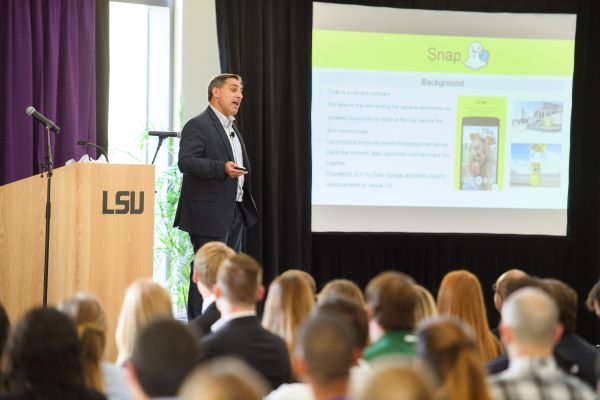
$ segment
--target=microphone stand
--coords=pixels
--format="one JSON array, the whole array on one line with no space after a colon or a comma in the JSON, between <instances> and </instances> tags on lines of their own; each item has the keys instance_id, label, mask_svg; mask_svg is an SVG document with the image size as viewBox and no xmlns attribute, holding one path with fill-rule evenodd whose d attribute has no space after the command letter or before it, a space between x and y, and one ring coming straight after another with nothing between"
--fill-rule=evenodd
<instances>
[{"instance_id":1,"label":"microphone stand","mask_svg":"<svg viewBox=\"0 0 600 400\"><path fill-rule=\"evenodd\" d=\"M47 308L48 286L49 260L50 227L51 209L51 180L53 173L53 163L50 139L50 126L46 124L46 155L47 177L47 192L45 212L45 242L44 265L43 299L43 308Z\"/></svg>"},{"instance_id":2,"label":"microphone stand","mask_svg":"<svg viewBox=\"0 0 600 400\"><path fill-rule=\"evenodd\" d=\"M163 142L165 138L165 136L159 136L159 139L157 147L152 160L151 165L153 165L157 156L159 149L160 149Z\"/></svg>"}]
</instances>

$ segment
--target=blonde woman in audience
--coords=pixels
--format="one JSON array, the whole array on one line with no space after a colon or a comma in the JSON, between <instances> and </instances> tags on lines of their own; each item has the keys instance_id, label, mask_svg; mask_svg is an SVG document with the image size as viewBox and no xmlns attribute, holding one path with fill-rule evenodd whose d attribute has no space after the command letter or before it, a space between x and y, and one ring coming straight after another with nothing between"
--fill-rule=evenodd
<instances>
[{"instance_id":1,"label":"blonde woman in audience","mask_svg":"<svg viewBox=\"0 0 600 400\"><path fill-rule=\"evenodd\" d=\"M415 323L417 324L421 321L428 318L433 317L437 315L437 310L436 306L435 301L432 295L426 288L420 285L416 284L414 285L418 295L415 311Z\"/></svg>"},{"instance_id":2,"label":"blonde woman in audience","mask_svg":"<svg viewBox=\"0 0 600 400\"><path fill-rule=\"evenodd\" d=\"M467 325L456 319L448 317L437 317L420 323L416 333L418 338L417 347L417 352L425 367L438 382L438 389L436 393L436 399L453 400L491 400L483 362L478 350L475 338Z\"/></svg>"},{"instance_id":3,"label":"blonde woman in audience","mask_svg":"<svg viewBox=\"0 0 600 400\"><path fill-rule=\"evenodd\" d=\"M122 366L131 356L134 342L141 329L150 322L160 318L173 318L173 309L169 293L164 287L150 279L142 279L134 282L127 289L119 317L115 335L118 354L116 364Z\"/></svg>"},{"instance_id":4,"label":"blonde woman in audience","mask_svg":"<svg viewBox=\"0 0 600 400\"><path fill-rule=\"evenodd\" d=\"M438 292L437 301L438 312L443 315L453 316L468 324L473 329L477 342L477 346L482 358L486 363L496 357L504 351L499 341L493 334L489 328L487 315L480 283L477 277L473 274L465 270L450 271L443 279Z\"/></svg>"},{"instance_id":5,"label":"blonde woman in audience","mask_svg":"<svg viewBox=\"0 0 600 400\"><path fill-rule=\"evenodd\" d=\"M304 271L297 269L290 269L285 271L285 272L280 275L283 277L296 276L301 278L305 280L311 289L312 292L315 298L316 298L317 293L316 288L316 283L313 277L308 273Z\"/></svg>"},{"instance_id":6,"label":"blonde woman in audience","mask_svg":"<svg viewBox=\"0 0 600 400\"><path fill-rule=\"evenodd\" d=\"M178 399L183 400L261 400L268 394L268 385L262 376L257 373L246 364L238 359L230 358L221 358L207 363L193 371L184 382L180 391Z\"/></svg>"},{"instance_id":7,"label":"blonde woman in audience","mask_svg":"<svg viewBox=\"0 0 600 400\"><path fill-rule=\"evenodd\" d=\"M105 314L99 301L94 295L87 293L79 293L65 300L58 305L58 309L70 317L76 327L80 345L80 357L86 386L105 394L109 400L126 399L130 398L125 381L123 371L117 366L103 361L106 343L106 333L107 329Z\"/></svg>"},{"instance_id":8,"label":"blonde woman in audience","mask_svg":"<svg viewBox=\"0 0 600 400\"><path fill-rule=\"evenodd\" d=\"M278 277L271 283L265 303L262 321L262 326L266 329L284 339L288 349L288 354L292 354L295 347L297 329L308 317L315 304L315 298L311 288L305 279L302 276L295 274L284 276L282 275Z\"/></svg>"},{"instance_id":9,"label":"blonde woman in audience","mask_svg":"<svg viewBox=\"0 0 600 400\"><path fill-rule=\"evenodd\" d=\"M363 393L359 399L362 400L433 400L433 392L424 379L419 373L412 369L405 366L387 366L378 369L367 383Z\"/></svg>"},{"instance_id":10,"label":"blonde woman in audience","mask_svg":"<svg viewBox=\"0 0 600 400\"><path fill-rule=\"evenodd\" d=\"M362 290L352 281L345 279L335 279L325 285L319 294L318 299L321 302L332 296L342 296L357 303L362 307L365 307L365 299Z\"/></svg>"}]
</instances>

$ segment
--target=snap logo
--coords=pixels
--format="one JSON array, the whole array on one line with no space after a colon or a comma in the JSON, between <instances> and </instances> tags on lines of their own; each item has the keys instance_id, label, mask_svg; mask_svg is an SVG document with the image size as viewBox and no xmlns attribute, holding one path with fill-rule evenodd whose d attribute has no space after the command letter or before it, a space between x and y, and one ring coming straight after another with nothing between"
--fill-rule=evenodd
<instances>
[{"instance_id":1,"label":"snap logo","mask_svg":"<svg viewBox=\"0 0 600 400\"><path fill-rule=\"evenodd\" d=\"M137 193L134 191L116 191L114 198L114 207L112 204L110 209L109 206L109 199L108 191L103 191L102 208L102 214L142 214L144 210L144 190ZM137 205L136 203L136 197L140 198Z\"/></svg>"}]
</instances>

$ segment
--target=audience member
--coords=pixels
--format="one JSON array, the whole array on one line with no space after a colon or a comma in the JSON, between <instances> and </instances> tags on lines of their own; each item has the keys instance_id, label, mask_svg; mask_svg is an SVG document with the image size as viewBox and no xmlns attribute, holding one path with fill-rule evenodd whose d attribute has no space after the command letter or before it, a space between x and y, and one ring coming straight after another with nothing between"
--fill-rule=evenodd
<instances>
[{"instance_id":1,"label":"audience member","mask_svg":"<svg viewBox=\"0 0 600 400\"><path fill-rule=\"evenodd\" d=\"M118 353L116 364L121 366L128 361L132 353L133 345L137 335L144 326L156 319L166 317L173 318L173 309L169 293L164 287L150 279L142 279L134 282L127 289L118 320L115 337Z\"/></svg>"},{"instance_id":2,"label":"audience member","mask_svg":"<svg viewBox=\"0 0 600 400\"><path fill-rule=\"evenodd\" d=\"M420 324L417 330L418 342L417 346L419 357L423 360L425 365L438 382L438 389L435 397L447 400L489 400L490 396L483 364L476 340L470 327L463 322L452 317L444 316L427 320Z\"/></svg>"},{"instance_id":3,"label":"audience member","mask_svg":"<svg viewBox=\"0 0 600 400\"><path fill-rule=\"evenodd\" d=\"M10 322L4 306L0 302L0 376L3 369L3 360L4 350L10 331Z\"/></svg>"},{"instance_id":4,"label":"audience member","mask_svg":"<svg viewBox=\"0 0 600 400\"><path fill-rule=\"evenodd\" d=\"M415 354L415 339L413 332L415 325L415 308L417 300L417 294L412 278L402 273L394 271L388 271L379 274L368 283L366 290L366 297L367 311L369 315L369 330L372 343L363 353L364 360L371 361L383 355L404 355L410 358Z\"/></svg>"},{"instance_id":5,"label":"audience member","mask_svg":"<svg viewBox=\"0 0 600 400\"><path fill-rule=\"evenodd\" d=\"M349 325L344 321L335 317L317 314L313 316L300 328L298 342L295 350L294 365L298 375L310 385L315 400L347 399L350 369L354 361L353 354L356 344L356 338Z\"/></svg>"},{"instance_id":6,"label":"audience member","mask_svg":"<svg viewBox=\"0 0 600 400\"><path fill-rule=\"evenodd\" d=\"M519 269L510 269L501 274L497 279L493 286L494 296L494 305L497 311L500 313L502 308L503 300L507 297L506 288L512 281L523 278L528 277L527 273Z\"/></svg>"},{"instance_id":7,"label":"audience member","mask_svg":"<svg viewBox=\"0 0 600 400\"><path fill-rule=\"evenodd\" d=\"M183 382L196 365L199 352L198 343L190 330L180 322L173 319L156 319L145 326L139 334L135 342L130 360L126 364L128 383L134 400L161 399L174 399Z\"/></svg>"},{"instance_id":8,"label":"audience member","mask_svg":"<svg viewBox=\"0 0 600 400\"><path fill-rule=\"evenodd\" d=\"M431 293L424 287L420 285L416 284L414 286L417 292L417 300L415 308L415 326L423 320L433 317L437 316L437 307L434 299Z\"/></svg>"},{"instance_id":9,"label":"audience member","mask_svg":"<svg viewBox=\"0 0 600 400\"><path fill-rule=\"evenodd\" d=\"M305 280L311 289L312 292L316 300L316 283L313 277L308 273L304 271L297 269L290 269L288 270L287 270L280 275L283 277L294 276L298 276Z\"/></svg>"},{"instance_id":10,"label":"audience member","mask_svg":"<svg viewBox=\"0 0 600 400\"><path fill-rule=\"evenodd\" d=\"M477 347L481 355L484 362L491 360L498 356L503 350L499 341L492 333L489 328L487 315L480 283L477 277L468 271L464 270L456 270L446 274L442 281L438 292L437 303L439 314L453 316L461 320L466 323L473 329L477 343Z\"/></svg>"},{"instance_id":11,"label":"audience member","mask_svg":"<svg viewBox=\"0 0 600 400\"><path fill-rule=\"evenodd\" d=\"M597 317L600 317L600 281L599 279L591 289L586 300L586 305L589 310L595 313Z\"/></svg>"},{"instance_id":12,"label":"audience member","mask_svg":"<svg viewBox=\"0 0 600 400\"><path fill-rule=\"evenodd\" d=\"M354 336L353 363L350 372L350 383L348 391L353 399L362 390L365 382L371 374L371 369L368 363L361 359L363 349L366 345L368 341L368 318L365 309L346 297L339 297L331 296L326 299L321 301L313 312L314 315L327 316L345 321L351 328ZM283 384L267 396L266 400L313 400L314 396L309 385L305 383L293 383L289 384Z\"/></svg>"},{"instance_id":13,"label":"audience member","mask_svg":"<svg viewBox=\"0 0 600 400\"><path fill-rule=\"evenodd\" d=\"M246 362L264 376L274 389L282 383L289 382L291 373L290 362L286 344L280 337L270 332L262 327L256 315L256 302L264 296L264 288L261 284L262 278L262 269L254 259L249 256L237 255L226 260L219 270L214 291L217 306L222 316L211 328L213 332L202 339L204 353L202 357L204 361L226 355L237 356Z\"/></svg>"},{"instance_id":14,"label":"audience member","mask_svg":"<svg viewBox=\"0 0 600 400\"><path fill-rule=\"evenodd\" d=\"M268 384L264 378L242 361L234 358L219 358L204 364L192 372L190 376L185 380L180 393L179 400L262 400L268 392Z\"/></svg>"},{"instance_id":15,"label":"audience member","mask_svg":"<svg viewBox=\"0 0 600 400\"><path fill-rule=\"evenodd\" d=\"M201 246L194 256L193 267L192 281L196 283L203 300L202 304L201 313L194 319L190 321L190 325L197 329L201 336L210 333L210 326L221 317L215 303L215 298L212 292L213 287L216 283L217 273L224 260L235 255L235 251L222 242L212 241Z\"/></svg>"},{"instance_id":16,"label":"audience member","mask_svg":"<svg viewBox=\"0 0 600 400\"><path fill-rule=\"evenodd\" d=\"M290 357L295 347L297 329L308 317L315 304L315 297L313 292L306 279L302 276L298 274L289 274L285 276L278 276L271 284L266 298L262 320L262 326L266 329L282 338L286 343Z\"/></svg>"},{"instance_id":17,"label":"audience member","mask_svg":"<svg viewBox=\"0 0 600 400\"><path fill-rule=\"evenodd\" d=\"M16 324L10 336L7 346L7 361L8 365L7 378L7 391L0 398L4 400L24 400L33 399L56 400L85 400L106 399L103 395L92 389L86 387L80 361L78 339L75 327L71 320L63 313L53 308L36 308L26 313Z\"/></svg>"},{"instance_id":18,"label":"audience member","mask_svg":"<svg viewBox=\"0 0 600 400\"><path fill-rule=\"evenodd\" d=\"M367 384L365 389L358 400L433 400L433 394L431 389L421 375L414 370L404 366L388 366L377 370Z\"/></svg>"},{"instance_id":19,"label":"audience member","mask_svg":"<svg viewBox=\"0 0 600 400\"><path fill-rule=\"evenodd\" d=\"M65 300L58 305L58 309L70 317L76 327L80 344L80 356L86 385L106 395L109 400L128 399L130 398L126 385L123 370L115 365L107 362L103 362L106 343L106 333L107 329L105 314L99 301L94 295L87 293L79 293Z\"/></svg>"},{"instance_id":20,"label":"audience member","mask_svg":"<svg viewBox=\"0 0 600 400\"><path fill-rule=\"evenodd\" d=\"M595 364L598 353L594 346L590 344L581 337L575 333L577 316L578 296L574 289L563 282L555 279L543 279L542 282L547 289L547 291L556 303L559 309L559 320L562 324L564 328L562 336L554 348L555 359L557 354L564 359L572 360L572 365L568 372L570 372L594 387L596 381Z\"/></svg>"},{"instance_id":21,"label":"audience member","mask_svg":"<svg viewBox=\"0 0 600 400\"><path fill-rule=\"evenodd\" d=\"M326 284L318 295L318 301L321 302L332 296L343 296L348 298L363 307L365 306L365 299L362 290L353 282L347 279L335 279Z\"/></svg>"},{"instance_id":22,"label":"audience member","mask_svg":"<svg viewBox=\"0 0 600 400\"><path fill-rule=\"evenodd\" d=\"M560 338L563 328L559 321L559 310L554 300L546 292L536 288L524 288L510 295L503 304L500 330L502 341L506 347L510 363L506 371L491 376L490 380L493 398L499 400L543 399L547 400L558 399L564 400L575 399L595 399L594 393L584 382L561 371L557 366L552 354L553 346Z\"/></svg>"}]
</instances>

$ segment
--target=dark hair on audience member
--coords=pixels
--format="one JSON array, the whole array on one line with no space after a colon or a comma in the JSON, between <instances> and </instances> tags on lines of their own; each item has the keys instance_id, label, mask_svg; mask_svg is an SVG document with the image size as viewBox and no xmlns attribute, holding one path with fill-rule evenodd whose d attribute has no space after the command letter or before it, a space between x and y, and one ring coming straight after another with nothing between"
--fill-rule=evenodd
<instances>
[{"instance_id":1,"label":"dark hair on audience member","mask_svg":"<svg viewBox=\"0 0 600 400\"><path fill-rule=\"evenodd\" d=\"M600 306L600 280L598 280L591 289L589 293L588 294L586 301L586 306L589 310L593 312L595 311L594 304L594 303L598 303Z\"/></svg>"},{"instance_id":2,"label":"dark hair on audience member","mask_svg":"<svg viewBox=\"0 0 600 400\"><path fill-rule=\"evenodd\" d=\"M52 400L77 400L81 399L84 381L79 355L79 343L74 324L64 313L52 308L35 308L24 315L16 324L10 336L7 348L9 390L24 394L25 398Z\"/></svg>"},{"instance_id":3,"label":"dark hair on audience member","mask_svg":"<svg viewBox=\"0 0 600 400\"><path fill-rule=\"evenodd\" d=\"M563 324L565 332L574 333L576 328L577 308L578 296L574 289L560 280L547 278L542 280L547 292L555 301L559 309L559 321Z\"/></svg>"},{"instance_id":4,"label":"dark hair on audience member","mask_svg":"<svg viewBox=\"0 0 600 400\"><path fill-rule=\"evenodd\" d=\"M1 360L5 345L9 335L10 331L10 322L4 306L0 302L0 360ZM1 365L0 368L1 371Z\"/></svg>"},{"instance_id":5,"label":"dark hair on audience member","mask_svg":"<svg viewBox=\"0 0 600 400\"><path fill-rule=\"evenodd\" d=\"M172 396L176 395L179 388L186 377L192 370L196 364L199 351L199 344L187 327L180 322L172 319L159 319L148 324L140 333L134 345L130 362L134 369L140 385L146 394L151 398Z\"/></svg>"},{"instance_id":6,"label":"dark hair on audience member","mask_svg":"<svg viewBox=\"0 0 600 400\"><path fill-rule=\"evenodd\" d=\"M356 341L354 333L346 322L330 315L314 315L305 322L299 329L296 354L302 358L307 366L307 372L313 382L319 385L327 384L334 380L347 379L353 362L353 352Z\"/></svg>"},{"instance_id":7,"label":"dark hair on audience member","mask_svg":"<svg viewBox=\"0 0 600 400\"><path fill-rule=\"evenodd\" d=\"M505 300L513 293L522 288L531 287L538 288L542 290L547 292L547 289L544 285L540 278L535 276L529 276L511 280L506 283L504 297Z\"/></svg>"},{"instance_id":8,"label":"dark hair on audience member","mask_svg":"<svg viewBox=\"0 0 600 400\"><path fill-rule=\"evenodd\" d=\"M331 315L341 319L347 322L354 332L356 341L355 346L362 349L367 346L369 338L368 317L365 309L346 297L335 296L331 296L318 303L316 311L317 315Z\"/></svg>"},{"instance_id":9,"label":"dark hair on audience member","mask_svg":"<svg viewBox=\"0 0 600 400\"><path fill-rule=\"evenodd\" d=\"M218 273L217 278L217 283L225 299L231 303L255 304L257 293L262 281L262 269L256 260L250 256L246 255L237 255L225 260Z\"/></svg>"},{"instance_id":10,"label":"dark hair on audience member","mask_svg":"<svg viewBox=\"0 0 600 400\"><path fill-rule=\"evenodd\" d=\"M330 296L343 296L348 298L353 301L357 302L361 307L364 307L365 303L364 295L361 289L354 282L347 279L336 279L327 283L323 288L319 294L319 301L323 301L325 299Z\"/></svg>"},{"instance_id":11,"label":"dark hair on audience member","mask_svg":"<svg viewBox=\"0 0 600 400\"><path fill-rule=\"evenodd\" d=\"M373 316L379 325L386 331L413 330L415 325L415 309L418 295L414 287L414 282L412 278L406 274L395 271L387 271L379 274L372 279L368 284L366 290L366 301L368 305L372 310Z\"/></svg>"},{"instance_id":12,"label":"dark hair on audience member","mask_svg":"<svg viewBox=\"0 0 600 400\"><path fill-rule=\"evenodd\" d=\"M221 88L225 83L230 78L238 80L241 86L243 86L243 82L241 76L234 74L230 73L221 74L216 76L212 78L208 86L208 101L210 102L213 96L212 92L213 88Z\"/></svg>"},{"instance_id":13,"label":"dark hair on audience member","mask_svg":"<svg viewBox=\"0 0 600 400\"><path fill-rule=\"evenodd\" d=\"M438 394L442 398L449 400L490 400L486 379L486 374L474 335L466 324L452 317L435 317L420 324L416 333L418 338L417 347L417 353L426 363L434 373L440 384Z\"/></svg>"}]
</instances>

